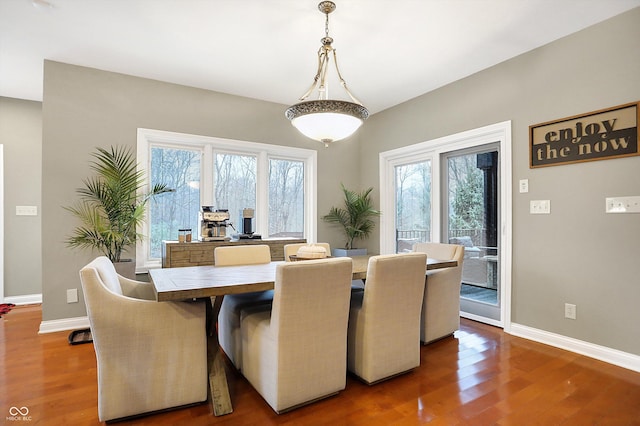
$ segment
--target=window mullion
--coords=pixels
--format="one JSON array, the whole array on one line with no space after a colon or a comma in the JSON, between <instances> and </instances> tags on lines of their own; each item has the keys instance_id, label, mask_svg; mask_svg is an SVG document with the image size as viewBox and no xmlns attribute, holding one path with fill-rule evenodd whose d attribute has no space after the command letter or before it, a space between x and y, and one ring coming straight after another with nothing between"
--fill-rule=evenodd
<instances>
[{"instance_id":1,"label":"window mullion","mask_svg":"<svg viewBox=\"0 0 640 426\"><path fill-rule=\"evenodd\" d=\"M266 152L259 152L257 160L256 193L256 215L255 220L256 228L256 232L262 235L264 238L268 237L269 199L269 158Z\"/></svg>"},{"instance_id":2,"label":"window mullion","mask_svg":"<svg viewBox=\"0 0 640 426\"><path fill-rule=\"evenodd\" d=\"M213 206L215 178L214 173L215 152L212 145L208 144L204 146L203 157L201 163L201 205L209 206Z\"/></svg>"}]
</instances>

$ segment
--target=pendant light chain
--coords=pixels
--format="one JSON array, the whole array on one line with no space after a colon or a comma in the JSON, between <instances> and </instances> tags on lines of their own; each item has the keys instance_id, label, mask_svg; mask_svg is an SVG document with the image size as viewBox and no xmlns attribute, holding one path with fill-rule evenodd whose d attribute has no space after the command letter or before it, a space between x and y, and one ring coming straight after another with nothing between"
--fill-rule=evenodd
<instances>
[{"instance_id":1,"label":"pendant light chain","mask_svg":"<svg viewBox=\"0 0 640 426\"><path fill-rule=\"evenodd\" d=\"M325 12L325 37L329 38L329 12Z\"/></svg>"}]
</instances>

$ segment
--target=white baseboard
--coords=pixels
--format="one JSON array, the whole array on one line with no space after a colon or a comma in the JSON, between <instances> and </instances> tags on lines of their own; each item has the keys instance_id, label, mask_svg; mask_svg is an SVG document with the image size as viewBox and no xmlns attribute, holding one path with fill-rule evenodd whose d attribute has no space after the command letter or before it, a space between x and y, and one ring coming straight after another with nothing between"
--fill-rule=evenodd
<instances>
[{"instance_id":1,"label":"white baseboard","mask_svg":"<svg viewBox=\"0 0 640 426\"><path fill-rule=\"evenodd\" d=\"M89 321L87 316L82 317L68 318L55 320L43 321L41 322L39 330L39 334L42 334L56 332L69 330L89 328L90 326Z\"/></svg>"},{"instance_id":2,"label":"white baseboard","mask_svg":"<svg viewBox=\"0 0 640 426\"><path fill-rule=\"evenodd\" d=\"M11 303L15 305L42 304L42 294L29 294L31 295L8 296L4 298L4 303Z\"/></svg>"},{"instance_id":3,"label":"white baseboard","mask_svg":"<svg viewBox=\"0 0 640 426\"><path fill-rule=\"evenodd\" d=\"M577 353L628 369L633 371L640 372L640 356L576 339L514 323L511 323L510 334Z\"/></svg>"}]
</instances>

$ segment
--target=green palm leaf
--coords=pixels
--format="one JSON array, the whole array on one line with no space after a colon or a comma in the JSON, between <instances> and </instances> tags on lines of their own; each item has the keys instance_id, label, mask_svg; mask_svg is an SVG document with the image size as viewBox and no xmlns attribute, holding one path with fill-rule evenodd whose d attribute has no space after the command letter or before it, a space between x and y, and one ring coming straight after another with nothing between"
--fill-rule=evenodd
<instances>
[{"instance_id":1,"label":"green palm leaf","mask_svg":"<svg viewBox=\"0 0 640 426\"><path fill-rule=\"evenodd\" d=\"M136 241L144 236L137 233L137 229L144 219L146 203L153 197L160 194L174 191L163 184L155 184L148 193L144 193L145 184L144 173L138 170L135 157L131 149L123 147L111 147L110 151L99 147L89 167L97 174L84 180L84 187L76 190L81 200L73 206L64 208L73 214L81 223L66 240L67 246L88 249L94 249L101 252L115 262L120 261L123 250L135 245Z\"/></svg>"},{"instance_id":2,"label":"green palm leaf","mask_svg":"<svg viewBox=\"0 0 640 426\"><path fill-rule=\"evenodd\" d=\"M355 239L364 239L368 237L375 227L375 223L371 218L379 216L381 212L373 208L373 202L370 196L373 188L369 188L360 192L353 191L347 189L341 184L344 196L344 208L336 207L331 207L328 214L322 217L324 221L338 225L342 228L346 238L345 249L353 249L353 243Z\"/></svg>"}]
</instances>

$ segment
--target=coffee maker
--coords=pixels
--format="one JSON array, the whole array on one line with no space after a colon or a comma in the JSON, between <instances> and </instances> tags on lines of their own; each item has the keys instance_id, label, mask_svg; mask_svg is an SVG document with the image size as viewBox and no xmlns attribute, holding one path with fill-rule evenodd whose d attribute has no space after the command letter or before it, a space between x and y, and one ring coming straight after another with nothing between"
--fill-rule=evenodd
<instances>
[{"instance_id":1,"label":"coffee maker","mask_svg":"<svg viewBox=\"0 0 640 426\"><path fill-rule=\"evenodd\" d=\"M253 233L253 226L252 226L254 215L254 209L250 208L243 208L240 213L240 219L242 224L241 233L237 235L237 239L261 239L261 235Z\"/></svg>"},{"instance_id":2,"label":"coffee maker","mask_svg":"<svg viewBox=\"0 0 640 426\"><path fill-rule=\"evenodd\" d=\"M201 241L229 241L231 238L227 234L226 230L227 226L233 227L232 223L228 222L230 218L228 210L220 209L214 210L212 206L202 206L199 216L200 216L201 230Z\"/></svg>"}]
</instances>

